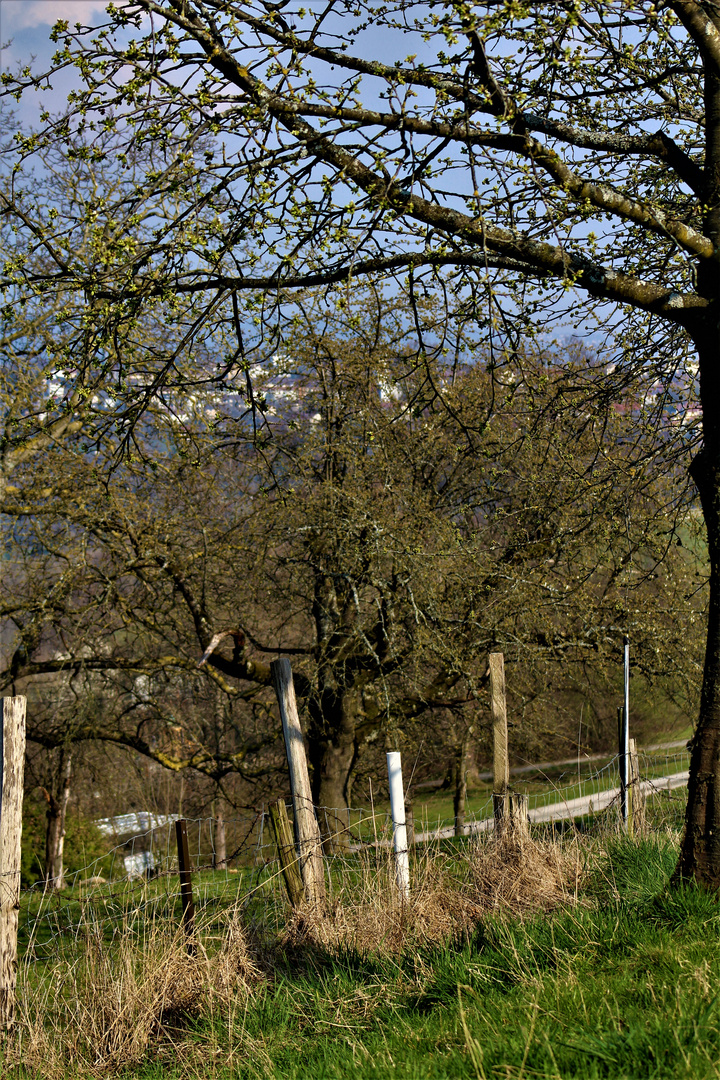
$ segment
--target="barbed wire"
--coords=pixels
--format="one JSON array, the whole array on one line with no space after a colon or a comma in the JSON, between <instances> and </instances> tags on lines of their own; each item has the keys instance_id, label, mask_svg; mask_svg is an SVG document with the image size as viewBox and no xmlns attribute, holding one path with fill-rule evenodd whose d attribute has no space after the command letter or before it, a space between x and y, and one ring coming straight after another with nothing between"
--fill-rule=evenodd
<instances>
[{"instance_id":1,"label":"barbed wire","mask_svg":"<svg viewBox=\"0 0 720 1080\"><path fill-rule=\"evenodd\" d=\"M175 837L175 817L129 837L66 877L62 891L39 881L21 894L19 927L20 947L27 961L42 960L90 939L111 941L119 935L142 937L162 926L180 926L179 868ZM281 921L286 905L282 873L266 806L258 811L224 819L225 841L218 850L218 818L202 817L185 819L189 841L196 919L211 933L223 912L236 911ZM559 820L605 815L612 826L619 822L619 756L615 756L599 768L578 768L578 776L562 787L548 778L527 777L514 781L513 790L526 795L528 818L535 828L554 828ZM391 857L392 823L389 810L383 807L336 808L320 806L315 808L325 838L326 872L330 881L362 865L381 870ZM681 786L689 763L688 751L661 754L639 752L640 787L655 795ZM410 839L419 858L424 846L429 858L433 845L453 838L457 825L453 818L439 815L431 822L427 815L414 818ZM470 841L490 832L495 811L492 793L466 816L461 831Z\"/></svg>"}]
</instances>

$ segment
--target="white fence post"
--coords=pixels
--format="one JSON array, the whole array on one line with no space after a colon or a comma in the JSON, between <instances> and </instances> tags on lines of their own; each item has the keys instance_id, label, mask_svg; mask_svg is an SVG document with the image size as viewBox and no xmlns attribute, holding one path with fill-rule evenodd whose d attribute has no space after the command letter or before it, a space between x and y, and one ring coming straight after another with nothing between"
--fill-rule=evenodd
<instances>
[{"instance_id":1,"label":"white fence post","mask_svg":"<svg viewBox=\"0 0 720 1080\"><path fill-rule=\"evenodd\" d=\"M401 754L397 752L388 752L386 756L388 772L394 845L396 864L396 880L398 890L403 901L408 900L410 894L409 863L408 848L401 760Z\"/></svg>"}]
</instances>

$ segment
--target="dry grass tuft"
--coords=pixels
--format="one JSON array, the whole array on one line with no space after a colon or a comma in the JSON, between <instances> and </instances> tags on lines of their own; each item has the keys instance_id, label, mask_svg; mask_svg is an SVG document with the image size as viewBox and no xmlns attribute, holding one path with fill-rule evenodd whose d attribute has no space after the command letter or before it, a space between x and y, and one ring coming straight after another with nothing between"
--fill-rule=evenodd
<instances>
[{"instance_id":1,"label":"dry grass tuft","mask_svg":"<svg viewBox=\"0 0 720 1080\"><path fill-rule=\"evenodd\" d=\"M540 842L533 840L521 831L513 830L477 846L471 860L470 871L474 898L484 913L500 913L514 917L522 917L541 911L549 911L568 901L576 901L582 872L580 850L576 842L562 845L553 841Z\"/></svg>"},{"instance_id":2,"label":"dry grass tuft","mask_svg":"<svg viewBox=\"0 0 720 1080\"><path fill-rule=\"evenodd\" d=\"M576 842L563 845L554 841L535 841L517 830L497 838L489 838L452 853L431 848L414 864L410 900L400 903L394 884L392 856L388 857L383 873L368 860L367 872L336 890L325 912L306 908L294 913L279 941L282 948L311 945L328 949L351 948L363 952L396 953L410 944L440 944L472 928L482 917L496 913L519 918L576 900L581 874L580 850Z\"/></svg>"},{"instance_id":3,"label":"dry grass tuft","mask_svg":"<svg viewBox=\"0 0 720 1080\"><path fill-rule=\"evenodd\" d=\"M192 957L188 955L181 935L153 932L142 943L130 934L114 944L90 937L73 963L59 962L47 967L40 982L27 980L19 986L16 1036L6 1051L6 1066L18 1065L48 1080L77 1076L107 1076L142 1060L153 1044L173 1035L214 1009L236 1003L240 995L248 993L261 976L252 959L243 929L236 917L230 916L218 949L212 956L203 951Z\"/></svg>"},{"instance_id":4,"label":"dry grass tuft","mask_svg":"<svg viewBox=\"0 0 720 1080\"><path fill-rule=\"evenodd\" d=\"M325 913L304 909L294 914L280 940L281 947L314 944L330 950L347 947L362 953L397 953L409 944L428 944L446 941L474 923L481 911L460 889L440 886L434 888L424 885L414 888L408 901L402 903L389 889L374 896L337 899Z\"/></svg>"},{"instance_id":5,"label":"dry grass tuft","mask_svg":"<svg viewBox=\"0 0 720 1080\"><path fill-rule=\"evenodd\" d=\"M245 929L235 913L228 921L223 945L215 961L215 976L214 983L216 991L222 994L235 994L239 991L249 991L262 977L260 969L253 958Z\"/></svg>"}]
</instances>

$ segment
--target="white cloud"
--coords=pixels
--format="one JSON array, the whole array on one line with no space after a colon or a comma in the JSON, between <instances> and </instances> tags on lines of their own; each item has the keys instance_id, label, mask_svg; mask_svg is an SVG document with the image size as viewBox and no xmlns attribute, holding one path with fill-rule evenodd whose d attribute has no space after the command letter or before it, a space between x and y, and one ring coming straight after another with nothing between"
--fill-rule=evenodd
<instances>
[{"instance_id":1,"label":"white cloud","mask_svg":"<svg viewBox=\"0 0 720 1080\"><path fill-rule=\"evenodd\" d=\"M46 25L51 26L60 19L67 19L71 24L79 22L85 25L101 21L107 6L107 0L0 0L3 29L3 35L18 30Z\"/></svg>"}]
</instances>

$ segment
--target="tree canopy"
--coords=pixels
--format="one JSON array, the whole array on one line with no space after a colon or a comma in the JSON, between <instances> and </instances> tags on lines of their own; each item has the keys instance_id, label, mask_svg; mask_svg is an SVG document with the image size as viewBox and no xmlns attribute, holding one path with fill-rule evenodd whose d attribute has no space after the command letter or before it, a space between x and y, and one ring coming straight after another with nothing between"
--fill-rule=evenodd
<instances>
[{"instance_id":1,"label":"tree canopy","mask_svg":"<svg viewBox=\"0 0 720 1080\"><path fill-rule=\"evenodd\" d=\"M290 653L304 710L316 802L343 811L368 748L413 744L419 717L445 715L427 751L438 765L454 746L453 716L486 728L487 652L502 648L512 669L516 747L541 747L568 737L562 705L592 682L601 696L612 683L622 629L632 623L636 671L679 701L693 700L698 683L697 635L687 625L699 621L704 595L696 580L695 531L683 476L687 440L682 424L657 425L658 398L596 406L595 361L581 349L516 356L512 364L492 363L470 336L454 363L419 363L403 300L354 287L350 304L310 293L294 299L292 354L248 356L249 368L224 390L171 396L149 408L134 428L132 457L117 458L122 431L89 445L84 431L54 444L17 469L4 509L17 525L7 548L6 609L17 629L4 684L62 678L95 705L70 714L31 715L30 736L47 747L96 738L136 750L172 769L193 768L222 786L234 774L245 784L246 800L273 783L282 754L272 710L270 658L279 651ZM257 412L246 410L246 373L253 383ZM557 404L568 393L576 400L573 410Z\"/></svg>"},{"instance_id":2,"label":"tree canopy","mask_svg":"<svg viewBox=\"0 0 720 1080\"><path fill-rule=\"evenodd\" d=\"M246 329L273 336L286 290L402 273L412 319L423 290L433 287L448 301L447 333L419 337L422 360L451 348L458 325L468 319L485 328L489 351L516 346L519 334L566 315L583 328L611 332L619 364L598 386L611 393L649 369L665 394L685 371L684 419L700 396L703 444L692 465L707 525L711 571L709 631L700 718L693 750L687 827L679 871L720 885L720 614L720 421L717 414L720 191L720 16L711 0L626 3L622 0L434 2L338 0L323 7L210 0L142 0L110 7L107 25L95 29L57 24L54 72L75 67L77 83L66 115L44 113L38 132L18 140L18 161L2 199L4 220L17 238L19 257L8 260L2 281L8 295L38 305L68 291L84 300L83 341L97 342L103 372L116 374L126 431L161 385L189 379L178 358L204 352L226 371L247 352ZM61 151L100 170L113 157L127 170L122 192L99 188L59 221L54 200L38 203L27 183L27 169ZM136 339L134 382L111 343L131 334L141 314L164 328L163 350ZM21 72L5 79L8 95L45 88L54 73ZM81 349L71 382L83 388L96 370ZM686 358L694 352L699 366L699 388Z\"/></svg>"}]
</instances>

